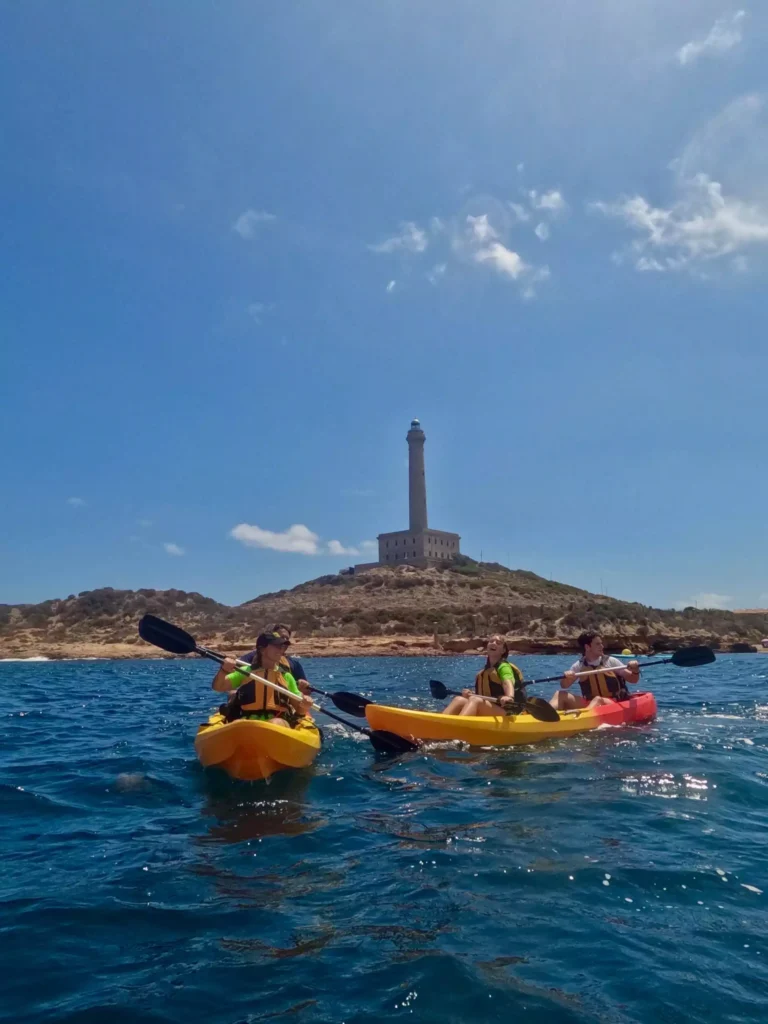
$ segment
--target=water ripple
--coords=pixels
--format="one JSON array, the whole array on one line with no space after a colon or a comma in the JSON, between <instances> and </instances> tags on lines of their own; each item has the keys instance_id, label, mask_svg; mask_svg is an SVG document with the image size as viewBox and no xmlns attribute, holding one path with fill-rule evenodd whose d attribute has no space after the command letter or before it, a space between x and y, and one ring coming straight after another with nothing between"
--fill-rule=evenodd
<instances>
[{"instance_id":1,"label":"water ripple","mask_svg":"<svg viewBox=\"0 0 768 1024\"><path fill-rule=\"evenodd\" d=\"M506 1022L518 1015L550 1024L763 1021L768 993L767 893L768 719L762 656L726 657L702 670L656 669L659 720L643 727L610 729L527 748L484 751L443 743L391 761L379 761L358 735L331 724L320 760L309 770L275 776L269 784L238 784L200 769L191 741L211 704L210 667L201 662L0 663L0 787L5 863L0 903L0 940L7 965L0 1019L8 1024L245 1024L273 1020L312 1024L358 1024L406 1017L424 1022ZM386 702L437 708L425 684L436 672L434 659L321 660L307 666L320 687L361 691ZM441 659L438 673L448 686L463 685L475 672L476 659ZM565 659L521 658L527 676L550 675L564 666Z\"/></svg>"}]
</instances>

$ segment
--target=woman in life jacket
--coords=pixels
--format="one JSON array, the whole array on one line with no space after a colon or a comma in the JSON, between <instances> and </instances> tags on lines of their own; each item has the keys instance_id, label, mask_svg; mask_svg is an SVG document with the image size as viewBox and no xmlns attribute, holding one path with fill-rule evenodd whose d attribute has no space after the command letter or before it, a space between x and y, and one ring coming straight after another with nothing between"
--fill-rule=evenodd
<instances>
[{"instance_id":1,"label":"woman in life jacket","mask_svg":"<svg viewBox=\"0 0 768 1024\"><path fill-rule=\"evenodd\" d=\"M563 710L588 707L628 700L630 696L626 685L639 683L640 672L639 663L635 660L624 663L616 658L604 655L603 639L596 631L586 631L579 636L578 643L582 653L581 658L564 673L560 689L553 696L550 702L557 710ZM580 685L581 695L567 692L576 681ZM595 674L579 677L578 673L591 672Z\"/></svg>"},{"instance_id":2,"label":"woman in life jacket","mask_svg":"<svg viewBox=\"0 0 768 1024\"><path fill-rule=\"evenodd\" d=\"M226 659L213 682L213 688L217 690L229 689L234 691L227 704L222 706L222 713L229 722L244 716L291 728L310 710L311 700L302 694L290 669L290 665L285 655L289 642L280 633L269 632L259 635L251 666L254 673L290 692L290 697L250 678L247 671L238 670L233 659Z\"/></svg>"},{"instance_id":3,"label":"woman in life jacket","mask_svg":"<svg viewBox=\"0 0 768 1024\"><path fill-rule=\"evenodd\" d=\"M497 703L488 701L488 697L501 698L502 708L514 703L516 685L522 682L523 676L521 671L507 660L509 649L503 637L499 635L494 635L489 638L487 649L487 658L485 666L476 676L474 690L464 689L461 695L454 697L444 710L444 714L468 716L497 716L503 712Z\"/></svg>"}]
</instances>

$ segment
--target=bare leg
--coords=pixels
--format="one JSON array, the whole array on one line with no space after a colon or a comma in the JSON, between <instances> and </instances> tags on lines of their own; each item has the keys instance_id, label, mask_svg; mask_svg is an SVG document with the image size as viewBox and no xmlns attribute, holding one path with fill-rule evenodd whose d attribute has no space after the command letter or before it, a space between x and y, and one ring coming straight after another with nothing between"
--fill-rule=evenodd
<instances>
[{"instance_id":1,"label":"bare leg","mask_svg":"<svg viewBox=\"0 0 768 1024\"><path fill-rule=\"evenodd\" d=\"M612 699L601 696L596 696L589 702L588 707L590 708L613 703L615 702Z\"/></svg>"},{"instance_id":2,"label":"bare leg","mask_svg":"<svg viewBox=\"0 0 768 1024\"><path fill-rule=\"evenodd\" d=\"M290 724L284 719L278 716L271 719L271 724L277 725L286 728L291 728Z\"/></svg>"},{"instance_id":3,"label":"bare leg","mask_svg":"<svg viewBox=\"0 0 768 1024\"><path fill-rule=\"evenodd\" d=\"M553 696L549 703L557 710L565 710L581 708L585 707L585 702L582 697L571 693L564 689L559 689Z\"/></svg>"},{"instance_id":4,"label":"bare leg","mask_svg":"<svg viewBox=\"0 0 768 1024\"><path fill-rule=\"evenodd\" d=\"M472 696L466 703L460 713L463 716L497 716L503 713L499 706L488 702L481 697L477 696Z\"/></svg>"},{"instance_id":5,"label":"bare leg","mask_svg":"<svg viewBox=\"0 0 768 1024\"><path fill-rule=\"evenodd\" d=\"M464 706L468 703L467 699L462 696L455 696L444 709L442 713L449 715L457 715L461 713Z\"/></svg>"}]
</instances>

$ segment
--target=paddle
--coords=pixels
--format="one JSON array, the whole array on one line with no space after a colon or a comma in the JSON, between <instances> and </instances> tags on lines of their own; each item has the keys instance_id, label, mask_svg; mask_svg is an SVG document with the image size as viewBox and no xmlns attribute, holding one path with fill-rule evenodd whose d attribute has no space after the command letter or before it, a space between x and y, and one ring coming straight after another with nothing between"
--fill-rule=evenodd
<instances>
[{"instance_id":1,"label":"paddle","mask_svg":"<svg viewBox=\"0 0 768 1024\"><path fill-rule=\"evenodd\" d=\"M523 701L510 707L509 711L513 713L517 710L526 711L533 717L540 721L553 723L561 721L557 711L546 701L541 698L533 697L526 697ZM429 684L432 695L435 699L444 699L449 695L461 695L461 691L448 689L443 683L437 680L430 680ZM500 704L500 700L492 697L484 698L493 703Z\"/></svg>"},{"instance_id":2,"label":"paddle","mask_svg":"<svg viewBox=\"0 0 768 1024\"><path fill-rule=\"evenodd\" d=\"M669 658L658 659L638 664L640 669L661 664L672 664L678 667L695 667L711 663L716 660L714 652L708 646L693 646L686 648L682 648L677 651ZM526 686L542 683L557 682L562 679L563 673L558 675L525 681L521 685ZM577 673L577 679L605 672L605 668L598 668L593 670Z\"/></svg>"},{"instance_id":3,"label":"paddle","mask_svg":"<svg viewBox=\"0 0 768 1024\"><path fill-rule=\"evenodd\" d=\"M138 630L142 639L155 646L174 654L196 654L222 664L225 659L223 655L201 645L186 631L151 614L145 614L139 623ZM396 754L418 749L417 745L393 733L381 730L372 730L355 725L312 702L313 708L349 728L367 736L376 750L381 753ZM254 674L249 664L240 662L247 667L250 676L277 691L285 694L295 701L295 695L279 686Z\"/></svg>"}]
</instances>

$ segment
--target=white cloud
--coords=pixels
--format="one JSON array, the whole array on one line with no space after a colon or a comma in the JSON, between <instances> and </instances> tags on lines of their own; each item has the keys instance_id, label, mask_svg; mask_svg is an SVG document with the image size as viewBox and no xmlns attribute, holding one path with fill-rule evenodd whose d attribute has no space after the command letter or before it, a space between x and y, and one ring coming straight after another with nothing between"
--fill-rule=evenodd
<instances>
[{"instance_id":1,"label":"white cloud","mask_svg":"<svg viewBox=\"0 0 768 1024\"><path fill-rule=\"evenodd\" d=\"M468 215L466 219L470 236L473 241L482 244L498 238L498 234L489 223L488 218L488 213L477 216Z\"/></svg>"},{"instance_id":2,"label":"white cloud","mask_svg":"<svg viewBox=\"0 0 768 1024\"><path fill-rule=\"evenodd\" d=\"M298 553L306 555L316 555L320 552L319 543L319 536L300 523L290 526L285 532L275 532L263 529L256 525L242 523L230 530L230 536L247 546L291 553Z\"/></svg>"},{"instance_id":3,"label":"white cloud","mask_svg":"<svg viewBox=\"0 0 768 1024\"><path fill-rule=\"evenodd\" d=\"M676 271L733 254L744 248L768 243L768 205L757 201L748 201L733 195L726 195L721 184L702 173L681 184L681 198L668 207L654 207L642 196L625 197L613 203L595 202L591 208L622 221L641 236L631 246L637 270Z\"/></svg>"},{"instance_id":4,"label":"white cloud","mask_svg":"<svg viewBox=\"0 0 768 1024\"><path fill-rule=\"evenodd\" d=\"M701 56L722 54L732 49L742 41L742 24L746 16L746 10L739 10L732 14L724 16L718 19L705 37L689 41L677 51L677 59L682 66L694 63Z\"/></svg>"},{"instance_id":5,"label":"white cloud","mask_svg":"<svg viewBox=\"0 0 768 1024\"><path fill-rule=\"evenodd\" d=\"M387 293L391 293L394 289L396 285L396 280L390 280L386 287L386 291Z\"/></svg>"},{"instance_id":6,"label":"white cloud","mask_svg":"<svg viewBox=\"0 0 768 1024\"><path fill-rule=\"evenodd\" d=\"M330 540L327 545L328 553L333 556L350 555L360 556L363 553L378 553L378 543L373 540L363 540L359 545L346 547L337 540Z\"/></svg>"},{"instance_id":7,"label":"white cloud","mask_svg":"<svg viewBox=\"0 0 768 1024\"><path fill-rule=\"evenodd\" d=\"M537 210L548 211L554 214L561 212L566 209L567 205L562 195L559 190L552 190L543 194L539 194L536 190L532 190L528 193L530 202L532 208Z\"/></svg>"},{"instance_id":8,"label":"white cloud","mask_svg":"<svg viewBox=\"0 0 768 1024\"><path fill-rule=\"evenodd\" d=\"M262 325L264 315L270 312L274 309L274 304L267 304L258 302L249 304L246 310L256 325Z\"/></svg>"},{"instance_id":9,"label":"white cloud","mask_svg":"<svg viewBox=\"0 0 768 1024\"><path fill-rule=\"evenodd\" d=\"M433 266L432 270L426 275L431 284L436 285L439 280L445 273L447 269L447 263L440 263Z\"/></svg>"},{"instance_id":10,"label":"white cloud","mask_svg":"<svg viewBox=\"0 0 768 1024\"><path fill-rule=\"evenodd\" d=\"M700 592L686 599L675 602L674 606L677 610L681 610L686 607L693 606L702 609L710 609L727 610L733 601L732 596L709 592Z\"/></svg>"},{"instance_id":11,"label":"white cloud","mask_svg":"<svg viewBox=\"0 0 768 1024\"><path fill-rule=\"evenodd\" d=\"M163 546L165 551L170 555L175 556L183 556L185 553L185 549L174 543L170 542L166 542Z\"/></svg>"},{"instance_id":12,"label":"white cloud","mask_svg":"<svg viewBox=\"0 0 768 1024\"><path fill-rule=\"evenodd\" d=\"M67 504L73 507L82 507L86 505L86 501L79 497L71 497L67 499Z\"/></svg>"},{"instance_id":13,"label":"white cloud","mask_svg":"<svg viewBox=\"0 0 768 1024\"><path fill-rule=\"evenodd\" d=\"M428 246L428 240L426 232L415 223L408 221L400 224L400 233L385 240L384 242L367 246L371 251L379 253L390 253L401 250L417 253L425 251Z\"/></svg>"},{"instance_id":14,"label":"white cloud","mask_svg":"<svg viewBox=\"0 0 768 1024\"><path fill-rule=\"evenodd\" d=\"M360 551L355 547L344 547L339 540L330 540L327 545L329 554L334 556L349 555L359 555Z\"/></svg>"},{"instance_id":15,"label":"white cloud","mask_svg":"<svg viewBox=\"0 0 768 1024\"><path fill-rule=\"evenodd\" d=\"M534 232L537 236L542 242L547 240L550 236L550 230L549 226L542 222L535 227Z\"/></svg>"},{"instance_id":16,"label":"white cloud","mask_svg":"<svg viewBox=\"0 0 768 1024\"><path fill-rule=\"evenodd\" d=\"M263 211L259 211L252 209L248 209L238 217L233 226L233 230L240 235L243 240L252 240L256 235L260 225L272 222L276 220L276 215Z\"/></svg>"},{"instance_id":17,"label":"white cloud","mask_svg":"<svg viewBox=\"0 0 768 1024\"><path fill-rule=\"evenodd\" d=\"M510 202L508 204L510 208L514 213L519 222L526 222L530 220L530 214L522 204Z\"/></svg>"},{"instance_id":18,"label":"white cloud","mask_svg":"<svg viewBox=\"0 0 768 1024\"><path fill-rule=\"evenodd\" d=\"M529 268L517 253L509 249L499 242L494 242L487 246L475 252L473 258L477 263L490 263L498 272L515 280Z\"/></svg>"}]
</instances>

